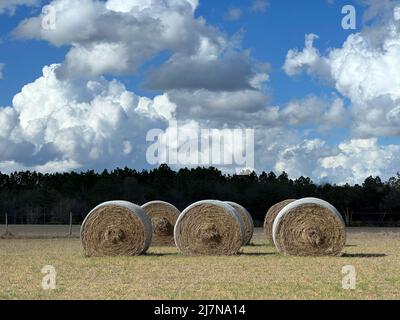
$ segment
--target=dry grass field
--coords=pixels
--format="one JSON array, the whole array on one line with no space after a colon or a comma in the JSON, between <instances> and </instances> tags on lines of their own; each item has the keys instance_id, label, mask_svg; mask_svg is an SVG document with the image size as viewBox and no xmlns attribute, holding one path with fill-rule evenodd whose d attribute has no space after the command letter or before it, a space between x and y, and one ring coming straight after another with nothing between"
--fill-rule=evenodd
<instances>
[{"instance_id":1,"label":"dry grass field","mask_svg":"<svg viewBox=\"0 0 400 320\"><path fill-rule=\"evenodd\" d=\"M178 254L175 248L151 248L147 255L138 257L108 258L84 258L79 239L22 239L0 240L0 299L400 299L400 232L395 229L349 229L348 243L343 257L304 258L292 257L285 257L277 253L273 246L267 245L260 229L253 239L253 245L243 248L240 255L232 257L186 257ZM53 265L57 272L57 290L44 291L41 286L42 277L41 270L44 265ZM357 286L355 290L342 290L342 267L346 265L353 265L357 271ZM57 230L63 235L68 228ZM33 236L34 231L24 233ZM75 235L79 228L74 228Z\"/></svg>"}]
</instances>

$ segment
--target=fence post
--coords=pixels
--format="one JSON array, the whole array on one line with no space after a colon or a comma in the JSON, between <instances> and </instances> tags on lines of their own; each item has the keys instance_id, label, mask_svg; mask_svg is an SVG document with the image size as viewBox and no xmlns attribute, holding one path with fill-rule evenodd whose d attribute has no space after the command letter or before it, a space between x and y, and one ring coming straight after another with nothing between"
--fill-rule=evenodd
<instances>
[{"instance_id":1,"label":"fence post","mask_svg":"<svg viewBox=\"0 0 400 320\"><path fill-rule=\"evenodd\" d=\"M72 237L72 224L73 218L72 220L73 216L71 211L70 213L69 228L69 237Z\"/></svg>"},{"instance_id":2,"label":"fence post","mask_svg":"<svg viewBox=\"0 0 400 320\"><path fill-rule=\"evenodd\" d=\"M6 229L5 230L5 234L8 234L8 214L6 211L5 216L5 225Z\"/></svg>"}]
</instances>

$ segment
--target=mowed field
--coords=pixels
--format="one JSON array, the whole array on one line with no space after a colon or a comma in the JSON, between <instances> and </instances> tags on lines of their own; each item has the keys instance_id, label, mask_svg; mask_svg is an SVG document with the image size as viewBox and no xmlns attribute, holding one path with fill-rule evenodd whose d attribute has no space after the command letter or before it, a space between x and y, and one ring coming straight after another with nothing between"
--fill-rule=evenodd
<instances>
[{"instance_id":1,"label":"mowed field","mask_svg":"<svg viewBox=\"0 0 400 320\"><path fill-rule=\"evenodd\" d=\"M277 253L273 245L267 244L261 229L257 229L251 245L243 248L241 254L231 257L187 257L179 254L175 248L151 248L147 254L139 257L93 258L84 257L79 238L25 239L14 239L0 240L0 299L213 299L400 299L400 231L396 229L349 229L347 246L342 257L322 257L318 258L286 257ZM41 234L53 237L57 235L62 236L68 234L68 227L38 227L26 227L10 228L13 233L17 231L30 237ZM40 270L46 265L53 265L57 271L56 290L44 291L41 285L43 275ZM342 268L347 265L355 266L357 273L356 290L343 290L342 285ZM74 234L78 235L79 227L74 227Z\"/></svg>"}]
</instances>

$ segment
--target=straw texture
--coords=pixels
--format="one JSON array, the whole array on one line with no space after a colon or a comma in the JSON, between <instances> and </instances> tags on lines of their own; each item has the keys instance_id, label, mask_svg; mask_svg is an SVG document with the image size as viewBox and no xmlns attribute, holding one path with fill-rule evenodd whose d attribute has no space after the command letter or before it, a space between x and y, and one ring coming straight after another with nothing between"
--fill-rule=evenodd
<instances>
[{"instance_id":1,"label":"straw texture","mask_svg":"<svg viewBox=\"0 0 400 320\"><path fill-rule=\"evenodd\" d=\"M241 205L234 202L227 201L226 203L232 206L239 214L243 222L244 226L244 230L243 245L245 245L249 244L253 236L254 230L254 222L250 214L246 208Z\"/></svg>"},{"instance_id":2,"label":"straw texture","mask_svg":"<svg viewBox=\"0 0 400 320\"><path fill-rule=\"evenodd\" d=\"M273 238L272 229L274 221L277 216L282 209L287 205L295 201L297 201L293 199L288 199L290 200L285 200L274 205L269 209L265 217L264 222L264 234L265 232L267 238L270 243L273 243Z\"/></svg>"},{"instance_id":3,"label":"straw texture","mask_svg":"<svg viewBox=\"0 0 400 320\"><path fill-rule=\"evenodd\" d=\"M128 256L139 255L147 251L151 241L152 229L150 220L141 207L126 201L112 201L101 204L92 210L85 219L81 228L81 241L85 252L87 256Z\"/></svg>"},{"instance_id":4,"label":"straw texture","mask_svg":"<svg viewBox=\"0 0 400 320\"><path fill-rule=\"evenodd\" d=\"M178 248L184 255L197 256L205 255L209 256L232 255L237 254L241 247L243 242L244 228L243 222L234 208L224 202L212 200L208 200L198 202L185 209L179 217L174 230L175 242Z\"/></svg>"},{"instance_id":5,"label":"straw texture","mask_svg":"<svg viewBox=\"0 0 400 320\"><path fill-rule=\"evenodd\" d=\"M338 211L330 204L320 199L312 198L306 198L291 203L283 208L275 219L273 226L273 238L276 248L285 255L298 256L336 256L340 255L346 243L346 233L344 221Z\"/></svg>"},{"instance_id":6,"label":"straw texture","mask_svg":"<svg viewBox=\"0 0 400 320\"><path fill-rule=\"evenodd\" d=\"M153 231L151 246L174 246L174 227L179 216L180 212L176 207L169 203L161 201L153 201L143 205L142 207L151 220Z\"/></svg>"}]
</instances>

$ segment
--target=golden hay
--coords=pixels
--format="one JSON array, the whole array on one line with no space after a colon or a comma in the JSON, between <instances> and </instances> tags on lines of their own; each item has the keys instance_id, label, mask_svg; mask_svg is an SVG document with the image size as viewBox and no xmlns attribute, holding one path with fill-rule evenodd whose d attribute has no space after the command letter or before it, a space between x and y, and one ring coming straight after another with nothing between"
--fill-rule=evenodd
<instances>
[{"instance_id":1,"label":"golden hay","mask_svg":"<svg viewBox=\"0 0 400 320\"><path fill-rule=\"evenodd\" d=\"M265 217L264 224L264 231L269 242L273 244L273 238L272 229L274 221L276 217L283 208L287 205L295 201L297 201L293 199L288 199L290 200L285 200L274 205L269 209Z\"/></svg>"},{"instance_id":2,"label":"golden hay","mask_svg":"<svg viewBox=\"0 0 400 320\"><path fill-rule=\"evenodd\" d=\"M273 238L275 245L278 250L286 255L297 256L336 256L340 255L346 243L346 233L345 224L340 214L332 205L325 201L314 198L306 198L291 203L283 208L275 219L273 226Z\"/></svg>"},{"instance_id":3,"label":"golden hay","mask_svg":"<svg viewBox=\"0 0 400 320\"><path fill-rule=\"evenodd\" d=\"M174 227L177 220L180 214L180 212L176 207L169 203L161 201L154 201L144 204L142 207L151 220L153 231L151 246L174 246Z\"/></svg>"},{"instance_id":4,"label":"golden hay","mask_svg":"<svg viewBox=\"0 0 400 320\"><path fill-rule=\"evenodd\" d=\"M130 256L142 254L148 249L151 241L152 229L150 220L141 207L126 201L112 201L101 204L92 210L85 219L81 228L81 240L86 255L91 256Z\"/></svg>"},{"instance_id":5,"label":"golden hay","mask_svg":"<svg viewBox=\"0 0 400 320\"><path fill-rule=\"evenodd\" d=\"M254 230L254 222L248 210L239 204L232 202L228 201L226 203L232 206L239 214L243 222L244 226L244 234L243 245L245 245L249 244L253 236Z\"/></svg>"},{"instance_id":6,"label":"golden hay","mask_svg":"<svg viewBox=\"0 0 400 320\"><path fill-rule=\"evenodd\" d=\"M209 200L198 202L190 206L183 211L179 217L174 230L175 242L178 248L183 254L194 256L205 255L209 256L230 255L237 254L241 247L243 242L244 228L243 223L237 212L229 205L220 201Z\"/></svg>"}]
</instances>

